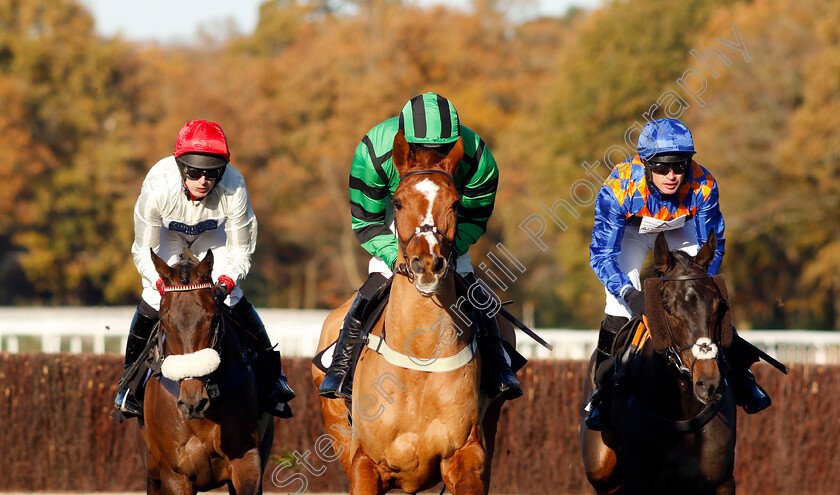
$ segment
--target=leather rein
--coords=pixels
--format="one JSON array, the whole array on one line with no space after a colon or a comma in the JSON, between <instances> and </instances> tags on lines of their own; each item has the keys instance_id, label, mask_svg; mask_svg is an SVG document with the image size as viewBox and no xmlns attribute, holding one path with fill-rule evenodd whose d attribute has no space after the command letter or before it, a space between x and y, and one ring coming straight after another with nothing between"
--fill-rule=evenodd
<instances>
[{"instance_id":1,"label":"leather rein","mask_svg":"<svg viewBox=\"0 0 840 495\"><path fill-rule=\"evenodd\" d=\"M394 218L394 223L397 234L396 236L400 246L401 251L406 262L399 264L394 271L397 274L405 276L412 282L414 281L414 274L410 267L406 251L409 244L419 240L418 234L431 233L437 240L440 244L445 246L449 251L446 269L443 275L444 279L455 266L455 256L454 239L450 239L433 225L422 225L417 227L404 244L399 238L399 228L397 224L397 217L395 213ZM430 174L439 174L445 176L454 184L454 180L453 176L446 172L435 170L420 170L407 173L400 178L400 181L411 175ZM456 233L457 231L457 215L456 217Z\"/></svg>"}]
</instances>

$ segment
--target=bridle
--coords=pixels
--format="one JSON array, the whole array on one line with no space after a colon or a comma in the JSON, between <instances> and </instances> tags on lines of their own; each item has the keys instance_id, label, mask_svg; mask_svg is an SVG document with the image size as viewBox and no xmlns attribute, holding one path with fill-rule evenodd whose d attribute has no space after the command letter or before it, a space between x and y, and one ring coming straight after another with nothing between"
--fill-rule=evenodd
<instances>
[{"instance_id":1,"label":"bridle","mask_svg":"<svg viewBox=\"0 0 840 495\"><path fill-rule=\"evenodd\" d=\"M395 273L406 276L412 283L414 280L414 274L410 267L410 263L408 263L407 250L408 245L419 240L418 234L430 234L434 236L439 243L447 248L449 252L448 256L446 260L447 264L443 276L444 279L448 276L455 263L455 256L454 239L450 239L433 225L419 225L403 244L399 237L399 229L397 223L397 216L395 213L394 218L394 223L397 234L396 236L400 246L401 251L406 262L398 265L395 270ZM400 178L401 181L407 177L412 175L427 174L439 174L445 176L454 184L454 178L449 173L436 170L420 170L407 173ZM456 216L456 233L457 231L457 214Z\"/></svg>"},{"instance_id":2,"label":"bridle","mask_svg":"<svg viewBox=\"0 0 840 495\"><path fill-rule=\"evenodd\" d=\"M662 352L669 364L675 367L678 373L687 376L690 380L693 374L693 370L699 358L695 357L692 361L690 367L685 366L679 354L696 346L704 353L712 352L716 352L716 359L720 359L721 355L717 352L718 346L712 338L710 333L707 329L707 336L708 341L701 344L695 343L683 346L679 346L669 322L666 315L664 319L669 335L672 344ZM684 281L714 278L709 273L702 273L700 274L693 274L681 275L670 277L661 277L660 280L664 282L675 281ZM725 299L721 297L721 301L725 301Z\"/></svg>"},{"instance_id":3,"label":"bridle","mask_svg":"<svg viewBox=\"0 0 840 495\"><path fill-rule=\"evenodd\" d=\"M222 325L223 318L217 301L216 304L216 311L211 318L210 326L212 334L211 346L204 349L213 349L221 357L222 353L223 323ZM212 289L213 284L209 283L202 283L198 284L193 284L170 286L163 286L162 293L173 292L186 292L199 290ZM165 324L162 318L160 321L160 331L158 333L158 351L162 361L169 355L166 351L165 340ZM207 381L208 377L204 377L204 381Z\"/></svg>"}]
</instances>

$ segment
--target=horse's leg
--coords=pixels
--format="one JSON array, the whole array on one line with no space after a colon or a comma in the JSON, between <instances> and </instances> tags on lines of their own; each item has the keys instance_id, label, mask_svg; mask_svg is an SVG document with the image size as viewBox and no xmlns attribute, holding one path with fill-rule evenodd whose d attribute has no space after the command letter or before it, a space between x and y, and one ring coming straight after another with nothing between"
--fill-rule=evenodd
<instances>
[{"instance_id":1,"label":"horse's leg","mask_svg":"<svg viewBox=\"0 0 840 495\"><path fill-rule=\"evenodd\" d=\"M615 452L604 441L602 432L591 430L586 427L582 415L580 425L580 438L581 450L586 477L595 490L600 495L605 495L617 493L620 486L618 462ZM595 354L593 353L589 363L587 374L584 382L583 401L588 402L591 391L594 387L594 372Z\"/></svg>"},{"instance_id":2,"label":"horse's leg","mask_svg":"<svg viewBox=\"0 0 840 495\"><path fill-rule=\"evenodd\" d=\"M497 432L498 423L502 407L507 402L503 399L497 399L490 404L484 414L482 421L485 445L484 445L486 461L485 462L484 475L483 479L485 486L489 487L490 485L492 460L494 456L495 448L495 439Z\"/></svg>"},{"instance_id":3,"label":"horse's leg","mask_svg":"<svg viewBox=\"0 0 840 495\"><path fill-rule=\"evenodd\" d=\"M352 461L349 476L351 482L350 495L384 495L388 490L387 484L381 477L375 463L369 456L360 450L358 450Z\"/></svg>"},{"instance_id":4,"label":"horse's leg","mask_svg":"<svg viewBox=\"0 0 840 495\"><path fill-rule=\"evenodd\" d=\"M327 434L334 438L333 447L334 452L338 453L341 466L349 478L355 453L353 442L357 434L348 422L347 415L348 410L343 399L329 399L322 397L318 397ZM317 352L321 351L331 344L338 338L339 330L354 297L351 297L341 306L329 314L323 325ZM313 364L311 371L314 384L317 390L326 374Z\"/></svg>"},{"instance_id":5,"label":"horse's leg","mask_svg":"<svg viewBox=\"0 0 840 495\"><path fill-rule=\"evenodd\" d=\"M482 443L480 428L476 425L472 430L470 435L465 444L455 452L453 456L441 462L441 471L443 480L447 488L455 495L487 495L489 488L488 472L490 463L485 451L485 447Z\"/></svg>"},{"instance_id":6,"label":"horse's leg","mask_svg":"<svg viewBox=\"0 0 840 495\"><path fill-rule=\"evenodd\" d=\"M156 480L151 477L152 476L147 474L147 495L160 495L162 492L161 484L160 480Z\"/></svg>"},{"instance_id":7,"label":"horse's leg","mask_svg":"<svg viewBox=\"0 0 840 495\"><path fill-rule=\"evenodd\" d=\"M230 492L239 495L254 495L262 493L262 473L260 456L257 447L245 453L241 458L235 459L230 461L230 474L231 478L230 485Z\"/></svg>"},{"instance_id":8,"label":"horse's leg","mask_svg":"<svg viewBox=\"0 0 840 495\"><path fill-rule=\"evenodd\" d=\"M162 468L160 473L161 477L159 484L162 488L162 492L168 495L193 495L197 492L188 477L179 473L175 473L172 469L166 468Z\"/></svg>"},{"instance_id":9,"label":"horse's leg","mask_svg":"<svg viewBox=\"0 0 840 495\"><path fill-rule=\"evenodd\" d=\"M736 495L736 485L734 476L732 476L716 489L716 495Z\"/></svg>"}]
</instances>

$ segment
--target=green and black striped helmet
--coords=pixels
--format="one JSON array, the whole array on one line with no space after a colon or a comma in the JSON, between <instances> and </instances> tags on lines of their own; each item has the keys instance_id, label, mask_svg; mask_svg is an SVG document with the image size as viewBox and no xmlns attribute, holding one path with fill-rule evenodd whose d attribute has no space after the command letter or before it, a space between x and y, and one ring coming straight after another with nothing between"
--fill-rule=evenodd
<instances>
[{"instance_id":1,"label":"green and black striped helmet","mask_svg":"<svg viewBox=\"0 0 840 495\"><path fill-rule=\"evenodd\" d=\"M445 98L433 92L428 92L413 98L406 103L399 116L399 128L404 131L406 140L410 143L429 144L445 144L457 141L460 135L460 128L458 114L453 105Z\"/></svg>"}]
</instances>

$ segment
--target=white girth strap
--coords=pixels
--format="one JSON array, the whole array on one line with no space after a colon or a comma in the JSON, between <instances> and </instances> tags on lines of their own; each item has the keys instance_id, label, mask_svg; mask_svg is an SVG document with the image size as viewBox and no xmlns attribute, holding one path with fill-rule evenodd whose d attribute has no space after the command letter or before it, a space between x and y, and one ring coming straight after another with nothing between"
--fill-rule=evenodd
<instances>
[{"instance_id":1,"label":"white girth strap","mask_svg":"<svg viewBox=\"0 0 840 495\"><path fill-rule=\"evenodd\" d=\"M475 338L462 350L458 354L449 357L439 358L422 359L415 356L411 357L394 350L387 345L384 340L375 335L369 335L368 340L367 347L377 352L383 356L386 361L393 365L412 370L430 372L445 372L452 371L464 366L472 360L475 354L476 342Z\"/></svg>"}]
</instances>

